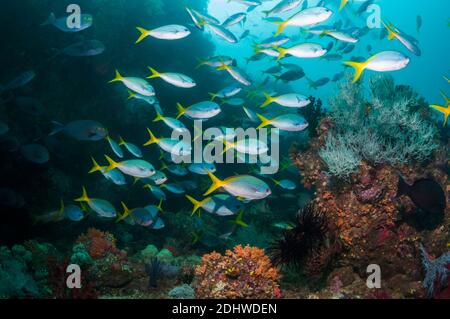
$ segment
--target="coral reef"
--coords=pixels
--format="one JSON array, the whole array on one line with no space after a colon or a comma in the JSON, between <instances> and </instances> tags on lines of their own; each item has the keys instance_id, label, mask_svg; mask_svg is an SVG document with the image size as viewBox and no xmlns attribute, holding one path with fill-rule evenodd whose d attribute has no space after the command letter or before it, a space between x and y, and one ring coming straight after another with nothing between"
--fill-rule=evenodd
<instances>
[{"instance_id":1,"label":"coral reef","mask_svg":"<svg viewBox=\"0 0 450 319\"><path fill-rule=\"evenodd\" d=\"M265 255L264 250L254 247L247 246L243 247L239 245L232 250L227 250L224 255L214 252L207 254L202 257L202 264L196 268L196 279L195 284L196 294L198 298L277 298L281 297L281 292L278 284L279 274L277 269L272 266L269 258Z\"/></svg>"},{"instance_id":2,"label":"coral reef","mask_svg":"<svg viewBox=\"0 0 450 319\"><path fill-rule=\"evenodd\" d=\"M332 110L329 117L324 118L317 128L317 137L311 139L309 149L301 152L291 149L291 156L301 173L303 185L307 188L315 190L314 206L325 215L342 246L337 262L343 268L350 266L362 279L366 274L366 267L370 264L378 264L383 269L384 294L393 297L424 297L424 291L421 287L420 254L418 242L426 243L427 247L433 247L435 255L441 254L449 240L450 220L446 152L448 146L439 146L436 141L436 131L427 118L423 102L409 87L395 86L391 78L378 77L371 80L372 99L368 104L362 95L363 90L347 82L342 85L341 90L331 101ZM446 209L443 216L436 217L419 210L407 196L397 197L399 174L405 177L409 184L422 178L429 178L437 182L447 194ZM369 297L370 293L364 287L353 293L362 297ZM353 155L344 155L346 151ZM350 164L347 159L353 157Z\"/></svg>"},{"instance_id":3,"label":"coral reef","mask_svg":"<svg viewBox=\"0 0 450 319\"><path fill-rule=\"evenodd\" d=\"M359 164L364 160L374 165L382 163L392 165L400 165L426 161L438 146L437 141L437 130L431 122L422 116L417 107L425 109L425 104L410 87L396 86L392 77L384 76L375 76L370 79L371 99L367 100L363 95L364 89L358 85L345 80L341 85L339 94L330 99L331 117L335 125L333 129L328 135L324 146L318 153L326 164L331 175L343 178L347 178L358 169Z\"/></svg>"},{"instance_id":4,"label":"coral reef","mask_svg":"<svg viewBox=\"0 0 450 319\"><path fill-rule=\"evenodd\" d=\"M420 245L420 249L422 256L422 260L423 266L426 272L425 278L423 284L427 291L429 297L433 297L437 294L439 289L447 286L450 281L450 253L444 254L438 258L432 260L426 251L422 244Z\"/></svg>"},{"instance_id":5,"label":"coral reef","mask_svg":"<svg viewBox=\"0 0 450 319\"><path fill-rule=\"evenodd\" d=\"M169 297L176 299L194 299L195 297L195 293L194 289L190 286L186 284L183 284L183 285L173 288L169 293Z\"/></svg>"}]
</instances>

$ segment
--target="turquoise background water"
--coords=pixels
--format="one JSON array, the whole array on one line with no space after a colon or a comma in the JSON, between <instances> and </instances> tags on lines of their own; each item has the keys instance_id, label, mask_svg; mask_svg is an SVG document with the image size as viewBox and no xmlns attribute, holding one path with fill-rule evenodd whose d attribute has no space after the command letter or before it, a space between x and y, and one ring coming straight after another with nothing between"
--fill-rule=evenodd
<instances>
[{"instance_id":1,"label":"turquoise background water","mask_svg":"<svg viewBox=\"0 0 450 319\"><path fill-rule=\"evenodd\" d=\"M380 6L382 18L390 21L398 28L419 40L422 56L418 57L411 53L397 40L390 41L386 39L380 40L380 30L375 29L370 32L358 42L354 51L343 57L347 59L353 56L371 57L366 48L369 43L373 47L372 54L384 50L396 50L402 52L412 59L407 69L391 73L398 83L411 85L431 103L442 103L442 99L439 94L439 90L450 92L449 84L442 77L450 75L449 42L450 34L448 10L449 0L433 0L429 1L417 0L377 0L373 3ZM341 61L330 62L318 59L300 59L291 56L282 62L297 63L304 68L306 76L314 80L324 77L332 78L337 73L344 69ZM244 29L237 25L230 28L238 37L246 28L261 40L270 36L276 30L276 26L264 20L261 11L271 9L278 1L268 1L260 8L251 13ZM364 1L350 1L342 11L338 11L339 0L325 1L325 6L333 10L334 14L331 19L323 24L331 25L340 19L347 17L351 18L355 26L365 27L368 13L357 18L353 13ZM216 45L216 53L221 54L227 54L237 58L241 66L245 66L245 58L252 54L252 39L248 38L235 46L213 36L212 40ZM245 6L235 2L230 3L226 0L209 0L209 12L222 21L232 14L246 10ZM315 91L308 88L308 81L304 78L291 84L294 89L304 93L318 96L327 102L327 98L337 90L335 84L331 83ZM285 35L297 37L296 41L291 41L287 46L305 41L310 41L327 45L332 39L328 37L321 39L316 36L309 40L299 37L298 28L290 27L285 30ZM258 62L251 62L247 70L254 79L261 78L261 71L275 64L266 59ZM416 30L416 20L418 15L422 17L423 23L419 34ZM308 5L313 6L321 2L316 0L309 0ZM299 9L280 15L287 18ZM369 70L366 75L374 74ZM364 76L365 82L370 77Z\"/></svg>"}]
</instances>

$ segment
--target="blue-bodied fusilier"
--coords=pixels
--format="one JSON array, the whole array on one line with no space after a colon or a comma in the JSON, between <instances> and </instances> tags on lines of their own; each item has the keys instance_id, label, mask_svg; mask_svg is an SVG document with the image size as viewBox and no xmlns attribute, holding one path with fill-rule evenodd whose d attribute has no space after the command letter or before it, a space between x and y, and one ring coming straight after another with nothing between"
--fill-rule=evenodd
<instances>
[{"instance_id":1,"label":"blue-bodied fusilier","mask_svg":"<svg viewBox=\"0 0 450 319\"><path fill-rule=\"evenodd\" d=\"M90 14L80 14L80 22L79 26L75 25L71 26L68 25L69 16L59 17L61 18L56 18L55 14L52 12L44 23L40 24L43 26L47 25L51 25L60 30L64 32L71 33L79 32L84 30L92 26L93 22L93 16Z\"/></svg>"},{"instance_id":2,"label":"blue-bodied fusilier","mask_svg":"<svg viewBox=\"0 0 450 319\"><path fill-rule=\"evenodd\" d=\"M160 186L160 188L163 188L174 194L180 195L185 193L185 189L180 185L176 183L165 183Z\"/></svg>"},{"instance_id":3,"label":"blue-bodied fusilier","mask_svg":"<svg viewBox=\"0 0 450 319\"><path fill-rule=\"evenodd\" d=\"M191 143L181 140L170 138L156 138L152 132L148 127L147 130L150 136L149 140L143 146L148 146L154 144L156 144L164 151L176 156L185 156L190 155L192 151L192 147Z\"/></svg>"},{"instance_id":4,"label":"blue-bodied fusilier","mask_svg":"<svg viewBox=\"0 0 450 319\"><path fill-rule=\"evenodd\" d=\"M210 101L203 101L192 105L188 107L185 107L179 103L177 103L178 114L177 115L177 119L184 115L189 118L193 120L206 120L216 116L221 112L221 108L217 103Z\"/></svg>"},{"instance_id":5,"label":"blue-bodied fusilier","mask_svg":"<svg viewBox=\"0 0 450 319\"><path fill-rule=\"evenodd\" d=\"M123 173L130 176L140 178L146 178L150 177L156 173L155 169L152 164L144 160L137 159L133 160L128 160L120 162L116 162L111 158L105 154L105 156L109 164L107 171L111 171L115 169L119 169Z\"/></svg>"},{"instance_id":6,"label":"blue-bodied fusilier","mask_svg":"<svg viewBox=\"0 0 450 319\"><path fill-rule=\"evenodd\" d=\"M188 174L188 170L183 166L178 164L175 164L167 165L165 162L161 161L161 166L160 170L163 171L163 170L167 170L171 173L178 176L185 176Z\"/></svg>"},{"instance_id":7,"label":"blue-bodied fusilier","mask_svg":"<svg viewBox=\"0 0 450 319\"><path fill-rule=\"evenodd\" d=\"M166 200L166 194L160 188L160 187L153 185L147 184L143 187L149 189L155 198L159 200Z\"/></svg>"},{"instance_id":8,"label":"blue-bodied fusilier","mask_svg":"<svg viewBox=\"0 0 450 319\"><path fill-rule=\"evenodd\" d=\"M325 7L311 7L313 8L308 8L297 13L292 16L285 21L273 21L272 23L278 24L278 29L274 36L276 36L282 33L284 29L288 26L293 26L302 28L312 26L323 22L329 19L332 15L333 11Z\"/></svg>"},{"instance_id":9,"label":"blue-bodied fusilier","mask_svg":"<svg viewBox=\"0 0 450 319\"><path fill-rule=\"evenodd\" d=\"M212 172L208 172L208 176L212 179L212 184L208 190L203 194L206 196L212 193L220 188L222 188L230 194L236 197L241 198L245 200L256 200L263 199L269 196L271 193L270 187L263 181L253 176L247 175L239 175L230 177L223 180L218 179Z\"/></svg>"},{"instance_id":10,"label":"blue-bodied fusilier","mask_svg":"<svg viewBox=\"0 0 450 319\"><path fill-rule=\"evenodd\" d=\"M357 82L360 78L363 73L366 69L379 72L384 72L395 71L400 70L406 68L410 61L410 58L404 55L403 53L395 51L383 51L376 54L371 57L363 62L347 61L343 62L344 64L352 67L355 69L355 73L353 83Z\"/></svg>"},{"instance_id":11,"label":"blue-bodied fusilier","mask_svg":"<svg viewBox=\"0 0 450 319\"><path fill-rule=\"evenodd\" d=\"M144 39L149 36L159 39L166 40L177 40L185 38L191 34L190 30L186 27L181 25L167 25L161 27L150 30L145 29L141 27L137 27L137 29L140 33L140 35L136 42L136 44L140 42Z\"/></svg>"},{"instance_id":12,"label":"blue-bodied fusilier","mask_svg":"<svg viewBox=\"0 0 450 319\"><path fill-rule=\"evenodd\" d=\"M226 64L227 65L234 65L236 62L236 60L228 56L214 56L206 59L198 59L198 63L196 67L197 68L198 68L205 65L214 68L216 68L222 65L222 63Z\"/></svg>"},{"instance_id":13,"label":"blue-bodied fusilier","mask_svg":"<svg viewBox=\"0 0 450 319\"><path fill-rule=\"evenodd\" d=\"M312 102L306 96L299 94L295 93L285 94L277 96L272 96L267 93L264 93L266 100L261 106L261 108L263 108L273 103L275 103L282 106L296 108L301 108L306 106L310 104Z\"/></svg>"},{"instance_id":14,"label":"blue-bodied fusilier","mask_svg":"<svg viewBox=\"0 0 450 319\"><path fill-rule=\"evenodd\" d=\"M243 71L236 67L222 63L216 70L221 71L225 70L237 81L245 86L251 86L252 83L248 75Z\"/></svg>"},{"instance_id":15,"label":"blue-bodied fusilier","mask_svg":"<svg viewBox=\"0 0 450 319\"><path fill-rule=\"evenodd\" d=\"M280 2L271 9L270 10L262 11L266 16L268 16L274 14L280 14L295 9L300 6L303 2L305 0L283 0Z\"/></svg>"},{"instance_id":16,"label":"blue-bodied fusilier","mask_svg":"<svg viewBox=\"0 0 450 319\"><path fill-rule=\"evenodd\" d=\"M179 133L188 131L188 130L184 124L182 122L175 118L164 116L161 113L157 112L156 113L157 115L153 122L157 122L162 121L170 128L176 132L180 132Z\"/></svg>"},{"instance_id":17,"label":"blue-bodied fusilier","mask_svg":"<svg viewBox=\"0 0 450 319\"><path fill-rule=\"evenodd\" d=\"M115 78L108 83L121 82L128 88L128 89L143 96L150 97L156 96L155 95L155 91L153 87L144 79L136 77L124 77L120 74L118 70L116 70L115 73Z\"/></svg>"},{"instance_id":18,"label":"blue-bodied fusilier","mask_svg":"<svg viewBox=\"0 0 450 319\"><path fill-rule=\"evenodd\" d=\"M150 67L148 69L150 70L152 74L146 78L149 78L147 79L160 78L166 82L180 88L192 88L196 86L196 82L191 78L183 74L178 73L170 72L161 73Z\"/></svg>"},{"instance_id":19,"label":"blue-bodied fusilier","mask_svg":"<svg viewBox=\"0 0 450 319\"><path fill-rule=\"evenodd\" d=\"M115 218L117 214L116 210L112 204L109 201L101 199L94 198L90 198L88 195L85 187L83 187L82 193L81 197L80 197L74 200L77 202L82 202L87 203L88 206L101 217L110 218Z\"/></svg>"},{"instance_id":20,"label":"blue-bodied fusilier","mask_svg":"<svg viewBox=\"0 0 450 319\"><path fill-rule=\"evenodd\" d=\"M258 129L271 125L283 131L292 131L292 132L305 130L308 126L308 122L306 120L303 116L296 114L291 113L287 114L283 114L272 119L269 119L257 113L258 118L263 122L258 126Z\"/></svg>"},{"instance_id":21,"label":"blue-bodied fusilier","mask_svg":"<svg viewBox=\"0 0 450 319\"><path fill-rule=\"evenodd\" d=\"M209 213L214 214L220 216L229 216L234 215L245 205L240 201L233 196L226 194L217 194L212 196L207 197L200 201L188 195L186 197L194 206L192 210L192 215L194 215L197 210L201 208Z\"/></svg>"},{"instance_id":22,"label":"blue-bodied fusilier","mask_svg":"<svg viewBox=\"0 0 450 319\"><path fill-rule=\"evenodd\" d=\"M296 188L296 184L292 181L287 179L277 180L273 178L272 177L272 181L276 184L275 185L279 186L284 189L289 190L295 190Z\"/></svg>"},{"instance_id":23,"label":"blue-bodied fusilier","mask_svg":"<svg viewBox=\"0 0 450 319\"><path fill-rule=\"evenodd\" d=\"M212 163L193 163L188 166L188 170L193 173L195 174L202 175L207 175L208 171L213 172L213 174L216 170L216 168L214 164Z\"/></svg>"},{"instance_id":24,"label":"blue-bodied fusilier","mask_svg":"<svg viewBox=\"0 0 450 319\"><path fill-rule=\"evenodd\" d=\"M119 144L120 146L124 146L132 155L138 158L142 158L143 156L142 152L139 147L134 144L127 142L121 137L119 137Z\"/></svg>"},{"instance_id":25,"label":"blue-bodied fusilier","mask_svg":"<svg viewBox=\"0 0 450 319\"><path fill-rule=\"evenodd\" d=\"M225 20L222 24L222 28L223 27L227 28L240 23L243 27L247 19L247 13L241 12L232 15Z\"/></svg>"},{"instance_id":26,"label":"blue-bodied fusilier","mask_svg":"<svg viewBox=\"0 0 450 319\"><path fill-rule=\"evenodd\" d=\"M411 52L418 56L421 56L421 50L419 46L418 40L412 37L401 31L392 24L393 23L383 21L383 24L388 32L388 40L392 41L390 40L396 39L401 43Z\"/></svg>"},{"instance_id":27,"label":"blue-bodied fusilier","mask_svg":"<svg viewBox=\"0 0 450 319\"><path fill-rule=\"evenodd\" d=\"M276 49L279 53L277 61L283 58L287 55L290 55L299 58L318 58L324 56L328 51L319 44L311 43L303 43L287 48L277 47Z\"/></svg>"},{"instance_id":28,"label":"blue-bodied fusilier","mask_svg":"<svg viewBox=\"0 0 450 319\"><path fill-rule=\"evenodd\" d=\"M119 144L109 136L106 137L106 138L111 148L116 155L117 156L120 158L123 158L124 155L122 150Z\"/></svg>"},{"instance_id":29,"label":"blue-bodied fusilier","mask_svg":"<svg viewBox=\"0 0 450 319\"><path fill-rule=\"evenodd\" d=\"M224 99L233 97L234 96L241 92L242 90L241 86L238 84L233 84L229 86L228 86L225 88L216 93L209 93L209 94L211 97L211 101L214 101L216 97Z\"/></svg>"},{"instance_id":30,"label":"blue-bodied fusilier","mask_svg":"<svg viewBox=\"0 0 450 319\"><path fill-rule=\"evenodd\" d=\"M112 182L117 185L124 185L126 184L126 180L124 175L118 169L108 170L108 166L100 166L93 157L92 159L91 157L93 164L93 166L89 172L89 174L91 174L95 172L101 172L104 177Z\"/></svg>"},{"instance_id":31,"label":"blue-bodied fusilier","mask_svg":"<svg viewBox=\"0 0 450 319\"><path fill-rule=\"evenodd\" d=\"M77 140L84 141L98 141L104 139L108 134L107 129L100 123L96 121L90 120L77 120L69 123L65 125L55 121L52 122L55 127L49 135L54 135L61 132Z\"/></svg>"}]
</instances>

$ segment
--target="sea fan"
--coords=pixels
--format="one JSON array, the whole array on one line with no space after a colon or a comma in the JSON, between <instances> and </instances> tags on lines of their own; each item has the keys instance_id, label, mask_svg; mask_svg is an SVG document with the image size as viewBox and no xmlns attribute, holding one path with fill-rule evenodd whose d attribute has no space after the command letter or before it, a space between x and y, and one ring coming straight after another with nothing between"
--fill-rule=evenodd
<instances>
[{"instance_id":1,"label":"sea fan","mask_svg":"<svg viewBox=\"0 0 450 319\"><path fill-rule=\"evenodd\" d=\"M285 230L281 238L274 241L268 250L272 261L275 265L282 265L290 267L299 267L313 251L321 247L326 237L328 230L328 223L326 218L313 204L309 204L297 215L296 225L293 229Z\"/></svg>"}]
</instances>

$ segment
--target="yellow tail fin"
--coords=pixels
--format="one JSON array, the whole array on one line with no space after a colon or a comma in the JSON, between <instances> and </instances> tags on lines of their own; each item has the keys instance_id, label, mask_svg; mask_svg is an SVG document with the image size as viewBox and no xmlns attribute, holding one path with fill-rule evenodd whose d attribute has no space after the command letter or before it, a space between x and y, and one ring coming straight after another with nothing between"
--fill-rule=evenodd
<instances>
[{"instance_id":1,"label":"yellow tail fin","mask_svg":"<svg viewBox=\"0 0 450 319\"><path fill-rule=\"evenodd\" d=\"M345 62L342 62L346 65L353 67L355 69L355 73L353 81L353 83L356 83L360 78L364 70L368 63L367 61L365 62L343 61Z\"/></svg>"},{"instance_id":2,"label":"yellow tail fin","mask_svg":"<svg viewBox=\"0 0 450 319\"><path fill-rule=\"evenodd\" d=\"M118 216L118 219L117 217L116 222L119 222L125 219L131 214L131 210L129 210L129 209L124 202L121 202L121 204L123 208L124 211L122 215Z\"/></svg>"},{"instance_id":3,"label":"yellow tail fin","mask_svg":"<svg viewBox=\"0 0 450 319\"><path fill-rule=\"evenodd\" d=\"M185 196L194 206L192 210L191 216L193 216L196 212L199 209L203 206L206 200L209 200L209 198L207 198L202 201L198 201L192 197L188 195ZM200 217L200 212L199 215Z\"/></svg>"},{"instance_id":4,"label":"yellow tail fin","mask_svg":"<svg viewBox=\"0 0 450 319\"><path fill-rule=\"evenodd\" d=\"M164 211L162 207L163 200L162 198L157 206L156 206L158 210L162 213L164 213Z\"/></svg>"},{"instance_id":5,"label":"yellow tail fin","mask_svg":"<svg viewBox=\"0 0 450 319\"><path fill-rule=\"evenodd\" d=\"M218 95L214 93L207 93L211 96L211 100L209 101L214 101L217 96L218 98Z\"/></svg>"},{"instance_id":6,"label":"yellow tail fin","mask_svg":"<svg viewBox=\"0 0 450 319\"><path fill-rule=\"evenodd\" d=\"M444 127L445 127L448 121L448 118L450 114L450 107L445 107L437 105L430 105L430 107L444 114Z\"/></svg>"},{"instance_id":7,"label":"yellow tail fin","mask_svg":"<svg viewBox=\"0 0 450 319\"><path fill-rule=\"evenodd\" d=\"M168 167L166 163L162 160L161 161L161 165L160 169L161 171L165 169L168 169Z\"/></svg>"},{"instance_id":8,"label":"yellow tail fin","mask_svg":"<svg viewBox=\"0 0 450 319\"><path fill-rule=\"evenodd\" d=\"M127 100L130 100L137 97L137 94L133 92L130 90L128 90L128 96Z\"/></svg>"},{"instance_id":9,"label":"yellow tail fin","mask_svg":"<svg viewBox=\"0 0 450 319\"><path fill-rule=\"evenodd\" d=\"M108 165L107 170L108 172L118 167L119 167L120 164L116 162L111 158L109 156L105 155L105 157L107 160L109 164L109 167Z\"/></svg>"},{"instance_id":10,"label":"yellow tail fin","mask_svg":"<svg viewBox=\"0 0 450 319\"><path fill-rule=\"evenodd\" d=\"M264 95L266 99L266 101L259 107L264 108L266 107L272 103L277 99L275 98L274 98L268 94L266 93L264 93Z\"/></svg>"},{"instance_id":11,"label":"yellow tail fin","mask_svg":"<svg viewBox=\"0 0 450 319\"><path fill-rule=\"evenodd\" d=\"M140 42L145 38L150 35L151 31L143 28L141 27L137 27L137 30L141 33L139 37L135 43L136 44Z\"/></svg>"},{"instance_id":12,"label":"yellow tail fin","mask_svg":"<svg viewBox=\"0 0 450 319\"><path fill-rule=\"evenodd\" d=\"M346 5L348 1L349 0L341 0L340 6L339 7L339 11L341 11Z\"/></svg>"},{"instance_id":13,"label":"yellow tail fin","mask_svg":"<svg viewBox=\"0 0 450 319\"><path fill-rule=\"evenodd\" d=\"M392 40L396 38L397 34L390 25L389 25L383 21L382 22L384 26L388 32L388 37L387 35L388 40Z\"/></svg>"},{"instance_id":14,"label":"yellow tail fin","mask_svg":"<svg viewBox=\"0 0 450 319\"><path fill-rule=\"evenodd\" d=\"M93 164L93 166L89 172L89 174L91 174L95 172L100 171L104 168L100 166L93 157L91 157Z\"/></svg>"},{"instance_id":15,"label":"yellow tail fin","mask_svg":"<svg viewBox=\"0 0 450 319\"><path fill-rule=\"evenodd\" d=\"M233 222L234 224L244 227L248 227L249 225L243 221L244 210L242 209L238 214L236 218Z\"/></svg>"},{"instance_id":16,"label":"yellow tail fin","mask_svg":"<svg viewBox=\"0 0 450 319\"><path fill-rule=\"evenodd\" d=\"M186 113L186 108L185 108L179 103L176 104L176 105L178 112L177 117L176 115L176 119L178 119Z\"/></svg>"},{"instance_id":17,"label":"yellow tail fin","mask_svg":"<svg viewBox=\"0 0 450 319\"><path fill-rule=\"evenodd\" d=\"M277 179L272 178L270 179L276 184L274 185L279 185L280 183L280 181L275 180Z\"/></svg>"},{"instance_id":18,"label":"yellow tail fin","mask_svg":"<svg viewBox=\"0 0 450 319\"><path fill-rule=\"evenodd\" d=\"M275 49L279 52L279 56L278 56L276 61L278 61L285 57L288 51L288 49L286 49L279 47L275 47Z\"/></svg>"},{"instance_id":19,"label":"yellow tail fin","mask_svg":"<svg viewBox=\"0 0 450 319\"><path fill-rule=\"evenodd\" d=\"M203 66L203 64L204 66L206 61L198 58L197 57L198 63L195 68L197 69Z\"/></svg>"},{"instance_id":20,"label":"yellow tail fin","mask_svg":"<svg viewBox=\"0 0 450 319\"><path fill-rule=\"evenodd\" d=\"M122 81L123 79L123 78L117 69L115 71L115 78L112 80L107 83L112 83Z\"/></svg>"},{"instance_id":21,"label":"yellow tail fin","mask_svg":"<svg viewBox=\"0 0 450 319\"><path fill-rule=\"evenodd\" d=\"M224 182L217 178L214 174L209 171L207 171L208 176L210 177L212 181L212 185L210 187L204 194L204 196L206 196L210 194L216 190L224 186L225 184Z\"/></svg>"},{"instance_id":22,"label":"yellow tail fin","mask_svg":"<svg viewBox=\"0 0 450 319\"><path fill-rule=\"evenodd\" d=\"M156 143L160 140L159 139L155 137L149 128L147 128L147 130L149 134L150 138L144 145L144 146L148 146Z\"/></svg>"},{"instance_id":23,"label":"yellow tail fin","mask_svg":"<svg viewBox=\"0 0 450 319\"><path fill-rule=\"evenodd\" d=\"M150 70L152 74L146 78L151 79L156 78L161 76L161 73L160 73L154 69L150 67L147 68Z\"/></svg>"},{"instance_id":24,"label":"yellow tail fin","mask_svg":"<svg viewBox=\"0 0 450 319\"><path fill-rule=\"evenodd\" d=\"M159 112L155 112L157 113L157 115L153 121L154 122L158 122L164 120L164 118Z\"/></svg>"},{"instance_id":25,"label":"yellow tail fin","mask_svg":"<svg viewBox=\"0 0 450 319\"><path fill-rule=\"evenodd\" d=\"M227 70L231 69L231 67L224 63L221 63L223 64L216 69L216 70L221 71Z\"/></svg>"},{"instance_id":26,"label":"yellow tail fin","mask_svg":"<svg viewBox=\"0 0 450 319\"><path fill-rule=\"evenodd\" d=\"M119 135L119 140L118 144L121 146L126 144L125 140L120 136Z\"/></svg>"},{"instance_id":27,"label":"yellow tail fin","mask_svg":"<svg viewBox=\"0 0 450 319\"><path fill-rule=\"evenodd\" d=\"M282 21L284 22L273 22L278 25L278 28L274 36L277 36L281 34L287 25L288 22L286 21Z\"/></svg>"},{"instance_id":28,"label":"yellow tail fin","mask_svg":"<svg viewBox=\"0 0 450 319\"><path fill-rule=\"evenodd\" d=\"M86 189L83 185L82 192L82 193L81 197L78 198L73 201L80 202L88 202L90 200L87 193Z\"/></svg>"},{"instance_id":29,"label":"yellow tail fin","mask_svg":"<svg viewBox=\"0 0 450 319\"><path fill-rule=\"evenodd\" d=\"M265 127L271 124L271 120L270 120L266 118L260 114L256 113L257 117L261 120L262 123L256 128L259 129Z\"/></svg>"}]
</instances>

